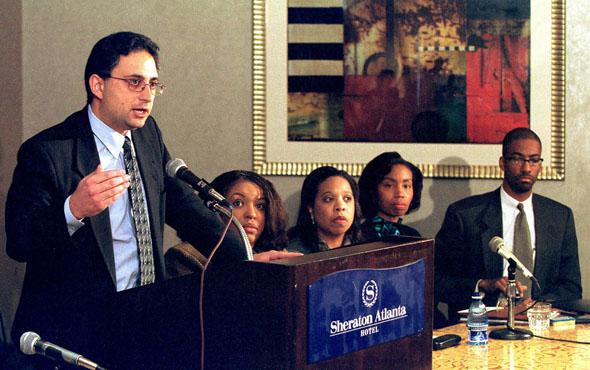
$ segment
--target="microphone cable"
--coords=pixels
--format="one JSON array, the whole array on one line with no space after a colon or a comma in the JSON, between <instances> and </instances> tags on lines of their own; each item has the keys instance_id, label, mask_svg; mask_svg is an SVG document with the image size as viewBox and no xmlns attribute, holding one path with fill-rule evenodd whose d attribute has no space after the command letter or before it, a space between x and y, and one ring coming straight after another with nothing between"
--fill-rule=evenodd
<instances>
[{"instance_id":1,"label":"microphone cable","mask_svg":"<svg viewBox=\"0 0 590 370\"><path fill-rule=\"evenodd\" d=\"M199 299L199 319L200 323L201 343L201 347L200 360L201 364L200 368L205 370L205 336L203 306L204 289L205 273L210 263L225 237L227 233L232 222L232 217L228 217L228 220L219 239L219 240L211 252L206 261L201 272L200 286Z\"/></svg>"},{"instance_id":2,"label":"microphone cable","mask_svg":"<svg viewBox=\"0 0 590 370\"><path fill-rule=\"evenodd\" d=\"M580 341L562 338L554 338L537 335L533 333L532 336L538 338L548 340L564 342L578 344L590 344L590 342Z\"/></svg>"}]
</instances>

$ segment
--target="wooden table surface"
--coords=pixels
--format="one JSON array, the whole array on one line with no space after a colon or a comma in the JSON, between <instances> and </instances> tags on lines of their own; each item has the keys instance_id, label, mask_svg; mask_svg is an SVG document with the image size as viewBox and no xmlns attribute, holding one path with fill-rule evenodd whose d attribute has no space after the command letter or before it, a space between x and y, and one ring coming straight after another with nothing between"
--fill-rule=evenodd
<instances>
[{"instance_id":1,"label":"wooden table surface","mask_svg":"<svg viewBox=\"0 0 590 370\"><path fill-rule=\"evenodd\" d=\"M590 344L579 344L545 339L534 337L528 340L511 341L490 339L488 346L482 348L467 345L466 337L467 333L465 323L433 331L433 336L439 336L445 334L459 334L462 339L458 346L436 351L433 351L433 369L531 369L541 369L545 370L564 369L572 370L583 369L590 369ZM575 328L570 329L562 328L555 329L552 327L541 335L547 337L590 342L590 324L577 324ZM504 326L490 326L490 331L499 328Z\"/></svg>"}]
</instances>

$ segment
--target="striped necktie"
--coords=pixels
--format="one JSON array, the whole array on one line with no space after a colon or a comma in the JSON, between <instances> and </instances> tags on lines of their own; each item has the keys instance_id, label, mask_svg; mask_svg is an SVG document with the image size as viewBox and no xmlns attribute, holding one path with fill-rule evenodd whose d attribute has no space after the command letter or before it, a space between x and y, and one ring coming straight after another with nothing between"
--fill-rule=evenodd
<instances>
[{"instance_id":1,"label":"striped necktie","mask_svg":"<svg viewBox=\"0 0 590 370\"><path fill-rule=\"evenodd\" d=\"M146 202L141 183L141 179L136 159L132 152L130 139L127 136L123 145L125 166L130 178L129 197L131 202L132 216L134 222L139 254L140 270L140 276L139 285L145 285L155 282L155 271L154 267L152 241L149 222L146 210Z\"/></svg>"}]
</instances>

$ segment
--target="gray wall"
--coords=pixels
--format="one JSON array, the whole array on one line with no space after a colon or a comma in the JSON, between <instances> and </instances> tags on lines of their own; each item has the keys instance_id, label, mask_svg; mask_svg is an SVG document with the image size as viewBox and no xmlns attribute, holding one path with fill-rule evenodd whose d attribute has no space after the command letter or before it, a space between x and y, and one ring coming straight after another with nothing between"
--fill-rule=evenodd
<instances>
[{"instance_id":1,"label":"gray wall","mask_svg":"<svg viewBox=\"0 0 590 370\"><path fill-rule=\"evenodd\" d=\"M101 36L120 30L129 30L144 33L154 38L162 48L162 80L169 86L165 94L157 99L154 114L160 125L172 155L183 159L201 176L210 180L223 171L238 168L251 169L251 4L249 0L169 0L87 1L83 7L79 1L14 0L4 4L0 17L0 39L2 43L0 78L0 206L3 210L18 147L23 140L61 120L84 105L83 68L91 47ZM583 2L570 0L567 5L567 169L565 182L539 182L535 189L573 207L577 223L585 296L590 298L590 271L586 262L590 254L586 241L590 240L590 210L583 204L590 194L587 186L590 152L590 135L584 126L590 94L584 73L590 69L589 31L590 15L582 8ZM484 180L438 180L427 179L425 183L422 209L406 219L428 237L436 233L448 204L465 196L490 190L498 186L498 181ZM0 310L10 324L18 300L24 267L0 253ZM298 193L303 179L299 177L271 177L287 204L291 218L295 218ZM167 231L167 245L175 243L174 233ZM6 238L3 228L0 234L0 244L4 245Z\"/></svg>"}]
</instances>

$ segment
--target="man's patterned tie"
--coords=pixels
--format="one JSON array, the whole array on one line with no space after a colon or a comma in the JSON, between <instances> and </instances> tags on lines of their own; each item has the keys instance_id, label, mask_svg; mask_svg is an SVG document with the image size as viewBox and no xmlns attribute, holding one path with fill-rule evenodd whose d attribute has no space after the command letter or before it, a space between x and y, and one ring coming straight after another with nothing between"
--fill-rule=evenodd
<instances>
[{"instance_id":1,"label":"man's patterned tie","mask_svg":"<svg viewBox=\"0 0 590 370\"><path fill-rule=\"evenodd\" d=\"M155 280L155 271L154 266L152 242L149 222L146 210L146 200L142 189L141 180L137 163L132 151L131 146L130 139L127 136L123 145L125 166L130 178L129 197L131 202L132 216L134 222L139 253L140 267L140 285L152 284Z\"/></svg>"}]
</instances>

